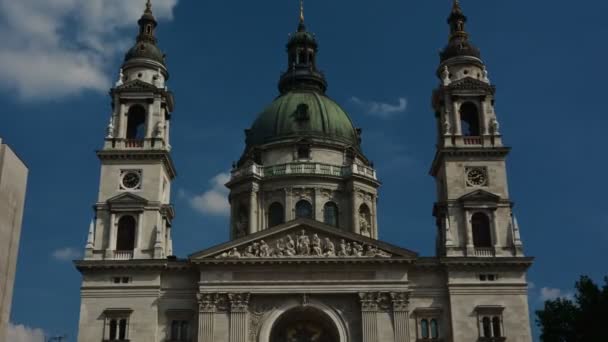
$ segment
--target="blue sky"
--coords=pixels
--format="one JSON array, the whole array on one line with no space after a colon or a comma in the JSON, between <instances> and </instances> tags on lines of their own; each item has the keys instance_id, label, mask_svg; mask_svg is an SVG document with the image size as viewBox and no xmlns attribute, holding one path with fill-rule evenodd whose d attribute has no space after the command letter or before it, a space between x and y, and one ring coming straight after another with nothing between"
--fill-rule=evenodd
<instances>
[{"instance_id":1,"label":"blue sky","mask_svg":"<svg viewBox=\"0 0 608 342\"><path fill-rule=\"evenodd\" d=\"M508 163L510 187L527 254L538 258L529 273L531 310L542 306L542 299L571 293L574 281L583 273L599 279L607 274L608 216L605 147L606 126L605 85L608 76L605 15L608 11L606 1L587 1L584 6L565 1L464 1L462 6L469 17L468 29L488 66L492 82L497 85L497 111L506 143L514 148ZM50 334L67 333L74 342L78 324L80 276L69 260L79 257L84 247L99 182L99 162L93 152L101 146L110 111L109 86L117 76L121 58L137 32L135 24L145 1L91 0L0 0L0 105L0 135L31 168L12 315L12 321ZM431 211L435 196L434 182L428 173L434 151L435 123L430 104L431 93L438 82L434 75L438 62L438 51L447 42L449 1L336 0L306 2L307 27L316 33L320 44L319 64L329 80L329 95L341 104L363 131L364 152L374 161L383 183L379 208L380 237L428 256L433 254L435 229ZM243 150L244 133L259 111L277 95L276 84L286 62L284 48L288 34L297 28L297 1L219 1L155 0L155 11L161 18L159 41L167 55L171 74L170 85L176 95L177 105L172 126L173 155L179 174L172 190L177 213L174 234L176 254L184 256L228 239L224 202L210 202L226 192L217 185Z\"/></svg>"}]
</instances>

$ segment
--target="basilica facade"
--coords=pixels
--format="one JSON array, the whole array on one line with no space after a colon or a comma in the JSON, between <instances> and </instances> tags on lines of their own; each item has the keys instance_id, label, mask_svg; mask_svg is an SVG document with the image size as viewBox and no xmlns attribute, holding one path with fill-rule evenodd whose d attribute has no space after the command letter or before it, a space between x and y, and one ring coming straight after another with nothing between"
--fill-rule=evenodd
<instances>
[{"instance_id":1,"label":"basilica facade","mask_svg":"<svg viewBox=\"0 0 608 342\"><path fill-rule=\"evenodd\" d=\"M230 182L230 241L183 258L176 258L172 238L174 211L170 201L171 183L177 174L171 157L170 135L174 98L168 86L169 72L155 35L157 24L149 1L139 22L140 30L135 44L126 56L117 82L111 91L112 109L103 146L97 153L101 164L100 189L83 259L75 263L82 276L79 341L190 342L405 342L531 341L526 273L533 259L525 256L507 185L506 158L510 151L504 144L494 104L495 89L478 49L470 41L465 26L467 19L456 0L448 19L451 37L442 51L436 75L439 84L432 94L438 145L430 173L436 180L437 200L432 209L436 222L436 256L421 256L410 250L379 240L378 214L379 176L361 148L361 130L355 127L348 114L326 94L327 80L318 67L318 41L305 25L303 13L287 44L287 68L278 81L279 96L261 112L246 133L244 151L232 170Z\"/></svg>"}]
</instances>

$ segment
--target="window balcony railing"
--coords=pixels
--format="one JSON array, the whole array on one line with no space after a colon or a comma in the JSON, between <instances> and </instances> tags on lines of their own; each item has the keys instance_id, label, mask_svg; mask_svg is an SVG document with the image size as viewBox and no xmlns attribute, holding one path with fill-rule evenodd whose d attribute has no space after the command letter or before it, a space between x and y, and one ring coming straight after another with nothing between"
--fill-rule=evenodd
<instances>
[{"instance_id":1,"label":"window balcony railing","mask_svg":"<svg viewBox=\"0 0 608 342\"><path fill-rule=\"evenodd\" d=\"M376 171L372 168L362 165L355 164L347 166L341 166L317 163L309 163L298 162L268 166L264 167L256 164L252 164L232 171L232 178L233 180L248 176L257 176L261 178L270 177L290 175L321 175L342 177L346 176L357 175L362 176L376 180L377 176Z\"/></svg>"},{"instance_id":2,"label":"window balcony railing","mask_svg":"<svg viewBox=\"0 0 608 342\"><path fill-rule=\"evenodd\" d=\"M129 260L133 259L133 251L114 251L114 259L117 260Z\"/></svg>"},{"instance_id":3,"label":"window balcony railing","mask_svg":"<svg viewBox=\"0 0 608 342\"><path fill-rule=\"evenodd\" d=\"M144 140L142 139L126 139L125 142L125 147L128 148L143 148L144 146Z\"/></svg>"},{"instance_id":4,"label":"window balcony railing","mask_svg":"<svg viewBox=\"0 0 608 342\"><path fill-rule=\"evenodd\" d=\"M483 139L482 141L482 137L478 136L465 136L464 135L463 140L464 145L482 145Z\"/></svg>"},{"instance_id":5,"label":"window balcony railing","mask_svg":"<svg viewBox=\"0 0 608 342\"><path fill-rule=\"evenodd\" d=\"M475 256L482 257L494 257L495 255L495 253L494 248L486 248L476 247L474 252L475 254Z\"/></svg>"}]
</instances>

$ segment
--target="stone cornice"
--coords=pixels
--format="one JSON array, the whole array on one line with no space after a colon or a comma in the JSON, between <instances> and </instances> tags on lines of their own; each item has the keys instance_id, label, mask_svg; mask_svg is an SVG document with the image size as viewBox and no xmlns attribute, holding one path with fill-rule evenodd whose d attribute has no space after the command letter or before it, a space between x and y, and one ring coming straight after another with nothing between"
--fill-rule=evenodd
<instances>
[{"instance_id":1,"label":"stone cornice","mask_svg":"<svg viewBox=\"0 0 608 342\"><path fill-rule=\"evenodd\" d=\"M449 157L481 157L486 159L491 158L501 159L506 157L510 153L511 149L510 147L439 147L437 150L431 166L430 174L435 177L444 158Z\"/></svg>"},{"instance_id":2,"label":"stone cornice","mask_svg":"<svg viewBox=\"0 0 608 342\"><path fill-rule=\"evenodd\" d=\"M82 273L89 270L99 270L104 269L108 270L127 269L136 269L143 270L141 269L156 270L165 270L169 269L174 270L193 270L195 269L192 264L185 260L170 261L165 259L161 260L159 259L143 259L139 260L80 260L74 261L74 264L78 270Z\"/></svg>"},{"instance_id":3,"label":"stone cornice","mask_svg":"<svg viewBox=\"0 0 608 342\"><path fill-rule=\"evenodd\" d=\"M165 166L171 180L175 179L177 173L173 161L169 152L160 150L101 150L97 151L97 155L100 160L117 160L121 161L128 160L150 160L161 161Z\"/></svg>"}]
</instances>

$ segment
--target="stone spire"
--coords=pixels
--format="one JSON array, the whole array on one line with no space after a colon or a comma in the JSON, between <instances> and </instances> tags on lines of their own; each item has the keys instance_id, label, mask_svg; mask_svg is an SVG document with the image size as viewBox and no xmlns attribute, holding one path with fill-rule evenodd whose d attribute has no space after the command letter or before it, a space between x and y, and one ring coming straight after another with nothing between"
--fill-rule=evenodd
<instances>
[{"instance_id":1,"label":"stone spire","mask_svg":"<svg viewBox=\"0 0 608 342\"><path fill-rule=\"evenodd\" d=\"M454 0L453 3L452 9L447 21L450 27L450 35L448 44L445 49L441 53L441 60L444 61L451 58L461 56L468 56L480 58L480 52L469 40L469 36L466 30L467 17L465 16L460 4L460 0Z\"/></svg>"},{"instance_id":2,"label":"stone spire","mask_svg":"<svg viewBox=\"0 0 608 342\"><path fill-rule=\"evenodd\" d=\"M283 73L279 82L279 89L282 94L297 89L302 89L316 91L323 93L327 90L327 83L323 75L317 68L316 59L316 55L318 51L318 45L315 35L307 30L304 19L304 5L303 0L300 0L300 13L297 31L291 35L287 45L288 59L288 67L287 71Z\"/></svg>"}]
</instances>

